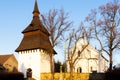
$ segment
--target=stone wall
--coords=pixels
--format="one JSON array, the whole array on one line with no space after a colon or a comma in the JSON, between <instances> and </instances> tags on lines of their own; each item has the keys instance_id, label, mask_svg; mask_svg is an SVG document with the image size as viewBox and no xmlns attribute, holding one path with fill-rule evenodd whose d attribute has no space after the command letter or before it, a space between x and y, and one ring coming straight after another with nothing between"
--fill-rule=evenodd
<instances>
[{"instance_id":1,"label":"stone wall","mask_svg":"<svg viewBox=\"0 0 120 80\"><path fill-rule=\"evenodd\" d=\"M105 76L105 74L103 73L89 73L91 74L87 73L73 73L73 80L104 80ZM54 80L69 80L70 74L68 73L55 73L54 76ZM42 73L41 76L41 80L51 80L51 74L49 73Z\"/></svg>"}]
</instances>

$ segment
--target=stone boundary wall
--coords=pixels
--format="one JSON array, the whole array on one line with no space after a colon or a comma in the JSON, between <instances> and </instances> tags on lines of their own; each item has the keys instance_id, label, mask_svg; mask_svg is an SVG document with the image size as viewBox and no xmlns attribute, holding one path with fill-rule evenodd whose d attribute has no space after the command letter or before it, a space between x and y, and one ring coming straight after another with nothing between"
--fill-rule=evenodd
<instances>
[{"instance_id":1,"label":"stone boundary wall","mask_svg":"<svg viewBox=\"0 0 120 80\"><path fill-rule=\"evenodd\" d=\"M105 74L103 73L73 73L73 80L104 80L105 78ZM70 74L68 73L55 73L54 76L54 80L69 80ZM42 73L41 76L41 80L51 80L51 74L49 73Z\"/></svg>"}]
</instances>

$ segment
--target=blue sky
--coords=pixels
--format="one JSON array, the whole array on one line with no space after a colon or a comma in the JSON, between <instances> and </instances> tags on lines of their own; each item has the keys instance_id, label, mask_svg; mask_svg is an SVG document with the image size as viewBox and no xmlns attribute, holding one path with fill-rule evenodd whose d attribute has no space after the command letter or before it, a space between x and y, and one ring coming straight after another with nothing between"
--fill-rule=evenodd
<instances>
[{"instance_id":1,"label":"blue sky","mask_svg":"<svg viewBox=\"0 0 120 80\"><path fill-rule=\"evenodd\" d=\"M23 36L21 32L24 30L31 21L33 16L32 13L34 6L34 4L35 0L1 0L0 3L0 54L7 54L12 53L16 55L18 54L15 51L16 47L17 48L21 41ZM62 9L66 10L64 11L69 13L69 19L73 21L75 27L79 26L80 22L84 20L84 19L90 11L90 10L98 7L102 5L103 5L109 1L113 1L111 0L40 0L36 1L38 2L39 9L41 14L44 14L48 12L48 10L56 8L57 9ZM62 60L64 59L63 54L59 53L61 54L58 53L58 56L55 57L57 58L55 59L64 61ZM60 52L60 49L57 49L58 52ZM114 60L117 62L118 62L118 60Z\"/></svg>"}]
</instances>

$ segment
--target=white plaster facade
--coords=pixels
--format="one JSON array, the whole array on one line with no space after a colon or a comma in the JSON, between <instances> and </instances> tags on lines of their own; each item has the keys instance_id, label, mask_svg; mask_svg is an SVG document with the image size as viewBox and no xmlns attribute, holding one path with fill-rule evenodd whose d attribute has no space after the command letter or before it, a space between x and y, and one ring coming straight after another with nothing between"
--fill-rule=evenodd
<instances>
[{"instance_id":1,"label":"white plaster facade","mask_svg":"<svg viewBox=\"0 0 120 80\"><path fill-rule=\"evenodd\" d=\"M80 54L80 57L79 57L74 65L74 72L89 73L93 72L91 71L97 71L95 72L101 73L105 72L108 68L108 60L99 53L94 47L89 44L85 50ZM86 41L82 39L82 40L79 41L77 45L76 53L74 54L77 54L73 57L76 57L78 55L78 51L81 50L82 46L84 46L87 42ZM70 70L68 62L70 60L67 60L67 69L68 73Z\"/></svg>"},{"instance_id":2,"label":"white plaster facade","mask_svg":"<svg viewBox=\"0 0 120 80\"><path fill-rule=\"evenodd\" d=\"M49 60L50 62L49 58L50 59L48 54L44 51L39 49L34 49L36 50L30 50L18 52L19 56L19 63L18 67L19 71L24 73L24 74L26 78L26 72L28 68L31 68L32 70L32 77L36 79L36 80L40 80L40 73L50 72L50 64Z\"/></svg>"}]
</instances>

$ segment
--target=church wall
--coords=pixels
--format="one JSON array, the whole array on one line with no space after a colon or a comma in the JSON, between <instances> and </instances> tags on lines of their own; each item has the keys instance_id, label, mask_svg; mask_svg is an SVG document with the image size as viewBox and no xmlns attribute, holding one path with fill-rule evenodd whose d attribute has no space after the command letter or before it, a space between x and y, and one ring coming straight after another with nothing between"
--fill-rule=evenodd
<instances>
[{"instance_id":1,"label":"church wall","mask_svg":"<svg viewBox=\"0 0 120 80\"><path fill-rule=\"evenodd\" d=\"M103 72L107 71L108 67L107 65L108 65L107 59L106 61L101 55L100 63L100 67L101 67L100 71Z\"/></svg>"},{"instance_id":2,"label":"church wall","mask_svg":"<svg viewBox=\"0 0 120 80\"><path fill-rule=\"evenodd\" d=\"M26 78L26 72L28 68L31 68L32 70L32 77L36 79L40 79L40 67L41 69L40 62L40 58L41 58L40 54L40 50L38 49L34 49L36 50L31 50L19 52L19 71L24 73L24 74Z\"/></svg>"},{"instance_id":3,"label":"church wall","mask_svg":"<svg viewBox=\"0 0 120 80\"><path fill-rule=\"evenodd\" d=\"M92 73L90 72L94 71L98 72L98 66L99 68L98 64L98 60L94 59L93 60L89 60L89 72Z\"/></svg>"},{"instance_id":4,"label":"church wall","mask_svg":"<svg viewBox=\"0 0 120 80\"><path fill-rule=\"evenodd\" d=\"M96 60L92 60L84 59L80 59L75 66L75 72L77 72L78 68L81 68L83 74L84 73L91 73L93 71L97 71L98 73L98 61Z\"/></svg>"},{"instance_id":5,"label":"church wall","mask_svg":"<svg viewBox=\"0 0 120 80\"><path fill-rule=\"evenodd\" d=\"M78 72L78 69L81 69L82 71L82 73L92 73L90 72L95 71L99 73L104 72L109 68L107 68L108 64L107 60L104 58L102 56L95 48L90 45L88 45L86 49L80 54L80 56L76 62L74 66L74 72ZM77 49L75 54L76 54L73 58L75 59L78 54L78 51L81 50L82 47L80 46L85 44L81 43L78 43L80 44L77 44ZM67 70L69 73L70 70L68 62L67 61L68 66L67 64Z\"/></svg>"},{"instance_id":6,"label":"church wall","mask_svg":"<svg viewBox=\"0 0 120 80\"><path fill-rule=\"evenodd\" d=\"M28 68L31 68L32 70L32 77L39 80L40 78L40 73L43 73L50 72L50 61L49 63L50 59L50 58L48 54L44 51L39 49L34 49L36 50L31 50L19 52L19 71L24 73L24 74L26 78L26 72Z\"/></svg>"},{"instance_id":7,"label":"church wall","mask_svg":"<svg viewBox=\"0 0 120 80\"><path fill-rule=\"evenodd\" d=\"M88 71L88 60L86 59L80 59L75 66L75 72L77 72L77 69L80 68L81 68L81 72L83 73L87 73Z\"/></svg>"},{"instance_id":8,"label":"church wall","mask_svg":"<svg viewBox=\"0 0 120 80\"><path fill-rule=\"evenodd\" d=\"M41 63L40 61L41 69L41 73L46 73L50 72L50 58L48 54L50 54L42 50L40 51L41 53Z\"/></svg>"}]
</instances>

